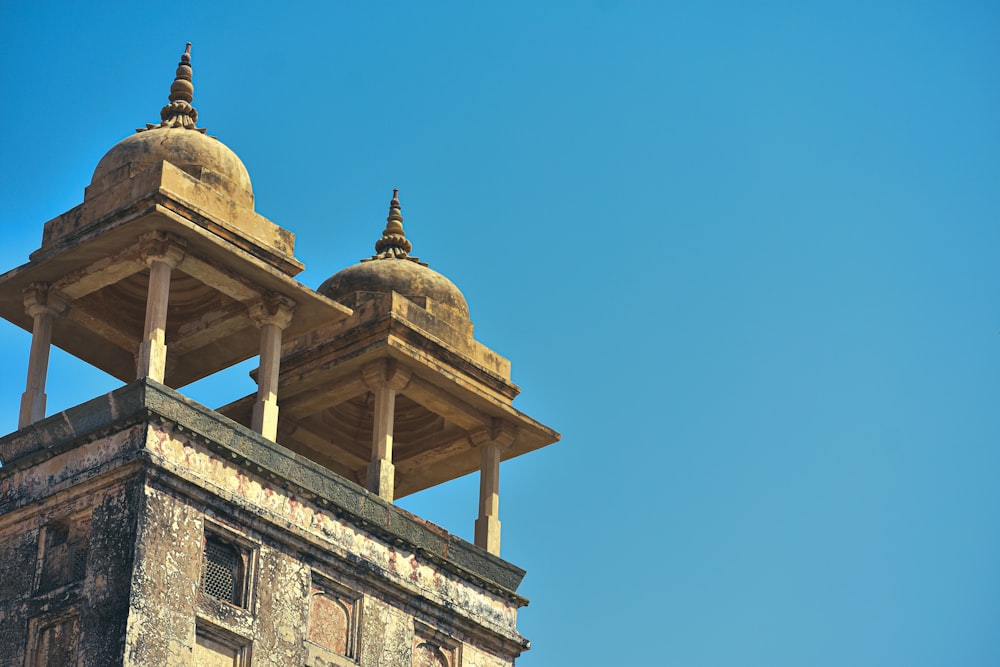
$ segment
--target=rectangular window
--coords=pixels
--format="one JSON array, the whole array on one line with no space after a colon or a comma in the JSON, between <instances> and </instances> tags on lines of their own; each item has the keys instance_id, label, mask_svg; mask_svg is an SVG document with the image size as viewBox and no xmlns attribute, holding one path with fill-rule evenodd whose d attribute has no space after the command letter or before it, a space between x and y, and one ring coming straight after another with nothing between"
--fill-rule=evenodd
<instances>
[{"instance_id":1,"label":"rectangular window","mask_svg":"<svg viewBox=\"0 0 1000 667\"><path fill-rule=\"evenodd\" d=\"M251 557L251 551L234 540L218 533L206 531L204 539L202 589L205 594L211 597L246 609L249 604Z\"/></svg>"},{"instance_id":2,"label":"rectangular window","mask_svg":"<svg viewBox=\"0 0 1000 667\"><path fill-rule=\"evenodd\" d=\"M460 667L462 663L462 647L461 643L438 630L419 621L414 619L413 667Z\"/></svg>"},{"instance_id":3,"label":"rectangular window","mask_svg":"<svg viewBox=\"0 0 1000 667\"><path fill-rule=\"evenodd\" d=\"M199 625L196 631L196 641L193 653L193 664L199 667L248 667L250 655L249 645L247 641L219 630L212 629Z\"/></svg>"},{"instance_id":4,"label":"rectangular window","mask_svg":"<svg viewBox=\"0 0 1000 667\"><path fill-rule=\"evenodd\" d=\"M89 545L91 516L87 513L51 521L45 525L40 543L42 551L37 590L41 592L47 592L85 578Z\"/></svg>"},{"instance_id":5,"label":"rectangular window","mask_svg":"<svg viewBox=\"0 0 1000 667\"><path fill-rule=\"evenodd\" d=\"M79 627L78 616L75 610L71 610L33 619L29 624L30 644L28 650L28 667L72 667L77 664Z\"/></svg>"},{"instance_id":6,"label":"rectangular window","mask_svg":"<svg viewBox=\"0 0 1000 667\"><path fill-rule=\"evenodd\" d=\"M361 595L342 586L314 572L310 592L310 606L307 639L308 664L354 664L358 657L359 612ZM335 658L341 656L350 660L345 661Z\"/></svg>"}]
</instances>

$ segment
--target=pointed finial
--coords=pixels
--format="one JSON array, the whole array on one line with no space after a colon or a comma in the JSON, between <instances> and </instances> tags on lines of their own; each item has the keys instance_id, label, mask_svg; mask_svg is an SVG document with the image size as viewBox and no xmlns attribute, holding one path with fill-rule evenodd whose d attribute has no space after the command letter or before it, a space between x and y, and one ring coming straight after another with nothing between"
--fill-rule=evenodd
<instances>
[{"instance_id":1,"label":"pointed finial","mask_svg":"<svg viewBox=\"0 0 1000 667\"><path fill-rule=\"evenodd\" d=\"M385 233L391 230L405 236L402 226L403 217L401 215L401 206L398 197L399 188L393 188L393 197L390 203L390 207L389 214L387 218L387 225Z\"/></svg>"},{"instance_id":2,"label":"pointed finial","mask_svg":"<svg viewBox=\"0 0 1000 667\"><path fill-rule=\"evenodd\" d=\"M193 100L193 88L192 77L193 71L190 64L191 60L190 54L191 50L191 43L187 41L185 50L181 57L176 73L176 77L171 87L171 93L168 99L172 102L182 100L191 103Z\"/></svg>"},{"instance_id":3,"label":"pointed finial","mask_svg":"<svg viewBox=\"0 0 1000 667\"><path fill-rule=\"evenodd\" d=\"M402 225L403 220L400 203L398 197L398 188L394 188L389 210L386 227L382 233L382 237L375 244L376 255L372 258L394 258L401 259L407 257L412 248L412 244L406 237Z\"/></svg>"},{"instance_id":4,"label":"pointed finial","mask_svg":"<svg viewBox=\"0 0 1000 667\"><path fill-rule=\"evenodd\" d=\"M197 110L192 106L194 87L192 82L191 51L191 43L187 42L176 71L175 78L170 88L169 103L160 110L161 122L157 124L148 124L145 129L164 128L177 128L192 129L204 133L205 129L194 127L198 117Z\"/></svg>"}]
</instances>

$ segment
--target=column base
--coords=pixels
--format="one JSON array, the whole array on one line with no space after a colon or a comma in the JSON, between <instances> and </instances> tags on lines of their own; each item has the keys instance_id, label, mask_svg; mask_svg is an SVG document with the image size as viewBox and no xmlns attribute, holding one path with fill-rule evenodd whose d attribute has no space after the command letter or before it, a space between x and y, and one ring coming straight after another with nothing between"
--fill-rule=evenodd
<instances>
[{"instance_id":1,"label":"column base","mask_svg":"<svg viewBox=\"0 0 1000 667\"><path fill-rule=\"evenodd\" d=\"M22 394L20 405L18 428L22 428L45 418L47 395L43 392L29 392L27 391Z\"/></svg>"},{"instance_id":2,"label":"column base","mask_svg":"<svg viewBox=\"0 0 1000 667\"><path fill-rule=\"evenodd\" d=\"M476 518L475 525L475 544L492 554L499 556L500 550L500 535L501 523L496 517L490 516Z\"/></svg>"},{"instance_id":3,"label":"column base","mask_svg":"<svg viewBox=\"0 0 1000 667\"><path fill-rule=\"evenodd\" d=\"M367 471L367 486L368 490L378 495L385 500L392 502L394 497L394 465L389 461L385 459L378 459L369 463Z\"/></svg>"},{"instance_id":4,"label":"column base","mask_svg":"<svg viewBox=\"0 0 1000 667\"><path fill-rule=\"evenodd\" d=\"M270 400L268 401L259 401L254 404L252 418L251 428L266 438L272 441L276 440L278 416L278 406L276 401Z\"/></svg>"},{"instance_id":5,"label":"column base","mask_svg":"<svg viewBox=\"0 0 1000 667\"><path fill-rule=\"evenodd\" d=\"M163 383L165 375L166 352L167 346L163 343L157 340L145 340L140 345L137 364L137 379L148 378Z\"/></svg>"}]
</instances>

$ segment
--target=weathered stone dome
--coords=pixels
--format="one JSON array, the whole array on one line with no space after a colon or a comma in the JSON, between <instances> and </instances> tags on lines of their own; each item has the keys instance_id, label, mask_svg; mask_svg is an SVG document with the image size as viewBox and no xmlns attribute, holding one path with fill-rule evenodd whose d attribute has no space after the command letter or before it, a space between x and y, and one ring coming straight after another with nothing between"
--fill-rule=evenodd
<instances>
[{"instance_id":1,"label":"weathered stone dome","mask_svg":"<svg viewBox=\"0 0 1000 667\"><path fill-rule=\"evenodd\" d=\"M194 91L190 52L192 44L188 43L178 65L174 81L171 86L168 104L160 110L161 123L149 125L116 144L100 161L96 167L87 194L92 196L130 178L138 173L163 161L170 163L246 208L253 209L253 193L248 171L235 153L215 138L205 135L205 129L196 127L198 112L192 105Z\"/></svg>"},{"instance_id":2,"label":"weathered stone dome","mask_svg":"<svg viewBox=\"0 0 1000 667\"><path fill-rule=\"evenodd\" d=\"M408 297L423 297L454 310L466 320L470 319L468 305L461 291L447 278L408 254L413 247L403 231L398 189L393 194L386 228L375 246L376 254L370 258L340 271L323 282L318 291L327 297L354 308L353 295L357 292L366 292L386 294L394 291Z\"/></svg>"},{"instance_id":3,"label":"weathered stone dome","mask_svg":"<svg viewBox=\"0 0 1000 667\"><path fill-rule=\"evenodd\" d=\"M355 292L370 292L386 294L393 291L409 297L425 297L435 302L449 307L461 313L467 320L470 316L467 303L461 291L448 278L420 263L404 258L384 258L362 262L346 268L330 277L317 290L327 297L352 307L351 298Z\"/></svg>"},{"instance_id":4,"label":"weathered stone dome","mask_svg":"<svg viewBox=\"0 0 1000 667\"><path fill-rule=\"evenodd\" d=\"M182 127L155 127L127 137L114 146L99 162L92 177L90 192L99 193L141 171L162 161L168 162L231 198L241 206L253 209L253 193L249 175L244 165L235 153L221 142L198 131Z\"/></svg>"}]
</instances>

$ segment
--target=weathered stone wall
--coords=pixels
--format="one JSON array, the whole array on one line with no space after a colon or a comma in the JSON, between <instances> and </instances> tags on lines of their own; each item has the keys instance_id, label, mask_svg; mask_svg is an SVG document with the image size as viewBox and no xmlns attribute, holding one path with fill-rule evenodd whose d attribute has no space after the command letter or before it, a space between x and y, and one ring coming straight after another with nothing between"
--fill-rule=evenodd
<instances>
[{"instance_id":1,"label":"weathered stone wall","mask_svg":"<svg viewBox=\"0 0 1000 667\"><path fill-rule=\"evenodd\" d=\"M64 415L0 439L0 451L22 453L0 468L0 667L163 666L266 665L276 667L423 667L510 667L527 642L516 631L517 609L525 603L504 581L519 581L518 570L274 445L159 387L146 383L126 388L81 409L89 432Z\"/></svg>"},{"instance_id":2,"label":"weathered stone wall","mask_svg":"<svg viewBox=\"0 0 1000 667\"><path fill-rule=\"evenodd\" d=\"M412 618L401 611L377 599L367 598L364 607L364 621L362 625L362 646L363 664L375 667L395 667L410 666L412 659L412 645L414 634Z\"/></svg>"},{"instance_id":3,"label":"weathered stone wall","mask_svg":"<svg viewBox=\"0 0 1000 667\"><path fill-rule=\"evenodd\" d=\"M136 568L135 592L148 598L141 605L143 616L133 618L134 626L163 628L157 654L151 651L149 633L129 637L129 647L144 642L146 664L170 664L178 653L167 648L172 638L187 637L187 646L193 646L193 619L234 644L252 647L253 665L301 665L318 666L356 664L375 667L407 667L418 664L415 651L415 625L432 628L438 647L455 653L461 647L485 667L511 665L524 644L515 629L517 603L473 585L398 545L390 545L332 512L252 473L197 441L172 432L169 425L150 426L147 447L172 477L153 480L146 488L147 509L142 513L140 558ZM252 581L245 610L210 598L192 588L200 587L202 533L222 534L247 551ZM317 613L332 609L344 609L342 624L351 636L332 641L338 647L320 645L311 631ZM325 581L332 585L338 604L323 606L312 597ZM157 586L157 581L172 581L169 592ZM175 626L173 621L187 618L187 628ZM181 555L182 562L174 563L169 554Z\"/></svg>"},{"instance_id":4,"label":"weathered stone wall","mask_svg":"<svg viewBox=\"0 0 1000 667\"><path fill-rule=\"evenodd\" d=\"M101 486L98 479L46 496L46 487L36 487L35 502L3 516L0 525L0 662L3 667L58 667L76 665L81 657L86 665L121 664L125 623L128 613L129 581L135 538L135 519L140 482L134 477ZM65 468L77 463L74 451L63 455ZM54 458L46 463L53 467L60 465Z\"/></svg>"},{"instance_id":5,"label":"weathered stone wall","mask_svg":"<svg viewBox=\"0 0 1000 667\"><path fill-rule=\"evenodd\" d=\"M202 556L202 513L182 502L178 502L164 494L157 494L144 483L136 539L136 560L132 576L130 608L126 638L125 665L191 665L191 653L195 635L194 608Z\"/></svg>"},{"instance_id":6,"label":"weathered stone wall","mask_svg":"<svg viewBox=\"0 0 1000 667\"><path fill-rule=\"evenodd\" d=\"M7 667L24 665L24 655L27 645L27 621L30 611L30 600L34 591L34 577L40 531L37 520L16 522L0 532L0 599L0 666Z\"/></svg>"}]
</instances>

